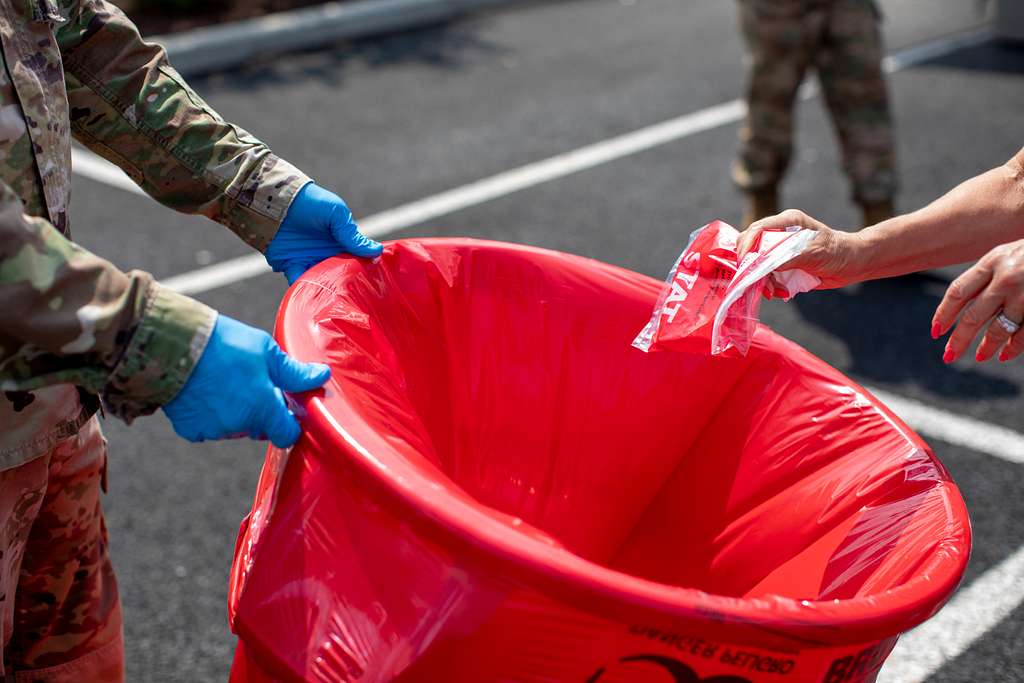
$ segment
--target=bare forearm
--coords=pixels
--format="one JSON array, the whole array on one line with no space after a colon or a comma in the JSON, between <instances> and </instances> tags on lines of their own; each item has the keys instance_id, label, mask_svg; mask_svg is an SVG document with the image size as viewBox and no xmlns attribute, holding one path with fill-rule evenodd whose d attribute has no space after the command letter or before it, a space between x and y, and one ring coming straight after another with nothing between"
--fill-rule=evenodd
<instances>
[{"instance_id":1,"label":"bare forearm","mask_svg":"<svg viewBox=\"0 0 1024 683\"><path fill-rule=\"evenodd\" d=\"M924 208L906 215L899 216L866 229L858 235L862 245L858 255L862 261L857 280L867 280L893 276L975 260L997 245L1024 238L1024 149L1006 164L966 181Z\"/></svg>"}]
</instances>

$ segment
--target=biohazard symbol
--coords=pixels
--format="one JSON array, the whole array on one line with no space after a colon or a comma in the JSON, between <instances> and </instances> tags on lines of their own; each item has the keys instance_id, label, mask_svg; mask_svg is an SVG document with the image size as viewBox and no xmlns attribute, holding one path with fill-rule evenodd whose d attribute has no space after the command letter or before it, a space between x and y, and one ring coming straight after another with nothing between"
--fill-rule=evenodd
<instances>
[{"instance_id":1,"label":"biohazard symbol","mask_svg":"<svg viewBox=\"0 0 1024 683\"><path fill-rule=\"evenodd\" d=\"M639 662L653 664L662 668L674 678L675 683L752 683L749 679L731 675L719 675L706 678L702 678L688 665L672 658L653 654L642 654L623 658L618 661L623 664ZM598 683L602 678L606 669L602 667L595 672L585 683Z\"/></svg>"}]
</instances>

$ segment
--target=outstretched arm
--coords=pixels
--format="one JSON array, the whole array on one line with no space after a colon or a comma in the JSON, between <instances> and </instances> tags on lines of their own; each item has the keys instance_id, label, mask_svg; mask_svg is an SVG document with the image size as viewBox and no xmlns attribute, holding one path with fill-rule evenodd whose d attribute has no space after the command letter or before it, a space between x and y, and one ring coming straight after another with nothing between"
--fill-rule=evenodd
<instances>
[{"instance_id":1,"label":"outstretched arm","mask_svg":"<svg viewBox=\"0 0 1024 683\"><path fill-rule=\"evenodd\" d=\"M984 335L975 355L978 361L988 360L998 352L1000 360L1009 360L1024 352L1024 334L1016 331L1024 319L1024 216L1024 148L1007 163L968 180L920 210L869 227L857 234L837 231L795 209L754 223L741 235L739 249L741 258L754 246L764 230L797 226L815 230L819 233L808 249L779 270L800 268L822 279L821 288L834 288L861 281L905 274L982 258L949 286L933 317L931 335L937 338L955 327L942 356L947 364L960 358L980 332Z\"/></svg>"},{"instance_id":2,"label":"outstretched arm","mask_svg":"<svg viewBox=\"0 0 1024 683\"><path fill-rule=\"evenodd\" d=\"M790 210L754 223L741 236L739 246L741 258L753 246L763 230L798 226L816 230L821 233L803 255L785 265L782 269L799 268L818 276L823 282L822 288L838 287L856 282L893 276L975 260L996 246L1024 237L1024 148L1007 163L966 181L922 209L893 218L855 233L835 231L800 211Z\"/></svg>"},{"instance_id":3,"label":"outstretched arm","mask_svg":"<svg viewBox=\"0 0 1024 683\"><path fill-rule=\"evenodd\" d=\"M187 213L200 213L225 225L255 249L265 253L271 266L293 281L308 267L333 254L346 252L365 257L379 255L382 246L362 236L346 204L338 196L312 183L309 178L244 130L225 121L191 89L169 63L162 47L145 42L132 22L117 8L103 0L62 0L69 20L56 32L65 67L73 131L78 140L126 171L146 192L165 205Z\"/></svg>"},{"instance_id":4,"label":"outstretched arm","mask_svg":"<svg viewBox=\"0 0 1024 683\"><path fill-rule=\"evenodd\" d=\"M111 412L127 420L149 413L178 394L204 349L215 322L215 312L206 306L158 285L148 273L137 271L126 273L65 238L48 221L23 214L20 200L9 187L0 182L0 387L4 390L29 390L53 384L72 383L102 396Z\"/></svg>"},{"instance_id":5,"label":"outstretched arm","mask_svg":"<svg viewBox=\"0 0 1024 683\"><path fill-rule=\"evenodd\" d=\"M64 64L73 133L80 142L120 167L152 197L178 211L202 214L225 225L254 248L263 252L277 231L293 198L310 179L244 130L223 120L210 106L191 89L169 63L161 46L145 42L132 22L117 7L103 0L60 0L68 20L55 31Z\"/></svg>"},{"instance_id":6,"label":"outstretched arm","mask_svg":"<svg viewBox=\"0 0 1024 683\"><path fill-rule=\"evenodd\" d=\"M860 233L865 245L862 255L864 279L876 279L976 260L998 245L1024 237L1024 148L1007 163L966 181L922 209L870 227Z\"/></svg>"},{"instance_id":7,"label":"outstretched arm","mask_svg":"<svg viewBox=\"0 0 1024 683\"><path fill-rule=\"evenodd\" d=\"M45 220L25 215L16 193L0 182L0 391L30 390L53 384L73 383L102 396L110 412L128 421L162 407L179 435L194 441L240 435L272 440L278 447L290 446L299 436L300 428L282 393L308 391L323 384L330 373L325 365L299 363L285 355L268 334L221 315L201 303L160 286L148 273L133 271L127 274L68 240Z\"/></svg>"}]
</instances>

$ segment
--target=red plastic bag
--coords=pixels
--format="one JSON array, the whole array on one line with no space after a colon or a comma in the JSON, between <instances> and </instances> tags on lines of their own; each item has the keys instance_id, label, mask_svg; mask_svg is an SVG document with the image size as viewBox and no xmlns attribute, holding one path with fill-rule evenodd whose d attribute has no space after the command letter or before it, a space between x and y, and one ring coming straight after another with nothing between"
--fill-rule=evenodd
<instances>
[{"instance_id":1,"label":"red plastic bag","mask_svg":"<svg viewBox=\"0 0 1024 683\"><path fill-rule=\"evenodd\" d=\"M768 285L768 277L777 268L802 252L814 236L813 231L794 229L765 231L752 251L739 264L737 250L738 231L722 221L715 221L692 233L688 244L672 268L656 304L650 320L633 341L634 346L643 351L667 349L718 355L733 349L745 355L758 325L758 315L762 294ZM786 300L817 285L819 280L801 270L775 274L776 285L786 292Z\"/></svg>"},{"instance_id":2,"label":"red plastic bag","mask_svg":"<svg viewBox=\"0 0 1024 683\"><path fill-rule=\"evenodd\" d=\"M804 350L760 327L745 358L683 353L640 354L629 343L657 300L660 282L588 259L527 247L477 241L432 239L391 243L374 262L336 257L312 269L290 289L279 313L275 336L290 354L331 364L333 376L323 391L301 397L305 434L290 452L270 448L250 517L242 525L232 571L228 611L239 642L231 681L386 681L464 683L870 682L901 632L930 617L950 595L965 569L970 545L969 523L959 491L925 444L871 395Z\"/></svg>"}]
</instances>

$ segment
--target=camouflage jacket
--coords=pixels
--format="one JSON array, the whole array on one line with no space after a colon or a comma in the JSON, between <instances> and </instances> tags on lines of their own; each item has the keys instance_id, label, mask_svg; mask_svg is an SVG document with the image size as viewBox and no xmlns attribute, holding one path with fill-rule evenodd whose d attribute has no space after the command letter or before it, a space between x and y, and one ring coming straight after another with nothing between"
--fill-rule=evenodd
<instances>
[{"instance_id":1,"label":"camouflage jacket","mask_svg":"<svg viewBox=\"0 0 1024 683\"><path fill-rule=\"evenodd\" d=\"M145 43L125 15L105 0L0 0L0 365L0 470L18 465L46 451L55 441L72 434L96 411L99 395L112 413L127 420L153 411L176 395L205 346L216 314L204 305L159 286L147 272L125 272L71 242L67 210L70 191L70 136L119 166L156 200L179 211L203 214L227 226L256 249L263 250L275 234L293 196L309 179L243 130L223 121L171 68L161 47Z\"/></svg>"}]
</instances>

